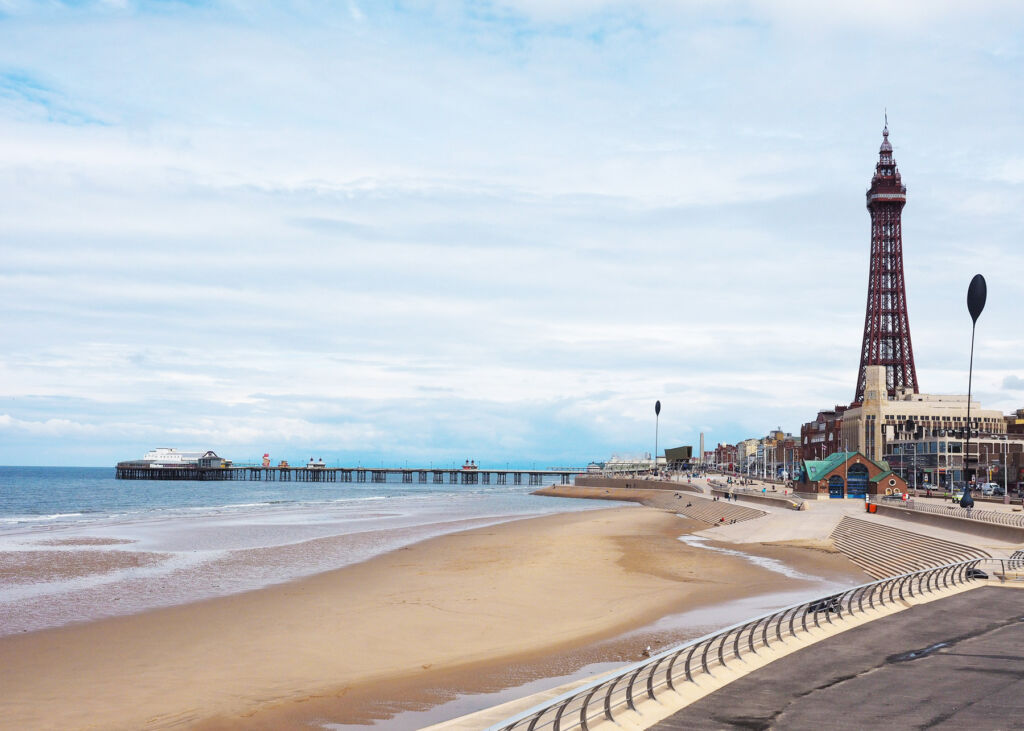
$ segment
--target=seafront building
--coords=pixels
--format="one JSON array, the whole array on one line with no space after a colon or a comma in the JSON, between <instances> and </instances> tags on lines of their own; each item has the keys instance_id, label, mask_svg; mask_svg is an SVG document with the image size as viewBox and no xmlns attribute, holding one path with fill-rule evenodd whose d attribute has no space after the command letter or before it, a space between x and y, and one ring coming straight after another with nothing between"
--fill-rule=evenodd
<instances>
[{"instance_id":1,"label":"seafront building","mask_svg":"<svg viewBox=\"0 0 1024 731\"><path fill-rule=\"evenodd\" d=\"M205 475L212 471L229 473L233 463L219 456L212 449L202 452L180 451L174 448L156 448L146 453L141 459L118 462L115 468L116 479L198 479L200 475Z\"/></svg>"},{"instance_id":2,"label":"seafront building","mask_svg":"<svg viewBox=\"0 0 1024 731\"><path fill-rule=\"evenodd\" d=\"M970 405L970 424L968 424L968 399L966 395L930 395L901 390L891 397L886 389L884 367L876 366L866 368L866 388L862 403L849 406L830 423L824 419L803 426L802 439L805 454L816 445L808 441L820 432L839 433L837 444L839 451L859 451L873 461L884 461L905 478L910 488L947 488L974 478L976 482L997 482L1013 493L1023 486L1021 470L1024 448L1024 433L1008 434L1010 419L997 410L985 409L974 399ZM970 476L965 469L964 454L968 427L971 431Z\"/></svg>"},{"instance_id":3,"label":"seafront building","mask_svg":"<svg viewBox=\"0 0 1024 731\"><path fill-rule=\"evenodd\" d=\"M822 459L833 452L841 449L841 437L842 417L848 406L837 405L832 409L820 410L814 421L808 422L801 426L799 447L801 460L811 460Z\"/></svg>"},{"instance_id":4,"label":"seafront building","mask_svg":"<svg viewBox=\"0 0 1024 731\"><path fill-rule=\"evenodd\" d=\"M793 435L783 431L780 427L770 435L769 448L769 458L776 468L775 473L779 477L783 471L787 477L793 475L799 463L800 458L799 449L799 439Z\"/></svg>"},{"instance_id":5,"label":"seafront building","mask_svg":"<svg viewBox=\"0 0 1024 731\"><path fill-rule=\"evenodd\" d=\"M642 455L628 455L622 456L615 454L609 459L604 462L603 468L606 473L635 473L652 469L655 463L648 452Z\"/></svg>"},{"instance_id":6,"label":"seafront building","mask_svg":"<svg viewBox=\"0 0 1024 731\"><path fill-rule=\"evenodd\" d=\"M890 396L886 388L885 368L880 365L866 368L866 387L862 403L853 405L843 413L841 431L843 443L875 460L882 459L888 443L900 436L906 441L943 436L953 436L966 431L969 406L967 396L953 395L929 395L913 392L908 389L897 390L894 396ZM1006 421L1001 411L983 409L977 401L970 403L970 427L977 436L1006 435Z\"/></svg>"},{"instance_id":7,"label":"seafront building","mask_svg":"<svg viewBox=\"0 0 1024 731\"><path fill-rule=\"evenodd\" d=\"M869 495L879 496L907 492L907 485L904 479L892 471L887 463L875 461L856 451L842 451L833 453L823 460L807 460L802 463L796 488L799 493L816 497L865 499Z\"/></svg>"},{"instance_id":8,"label":"seafront building","mask_svg":"<svg viewBox=\"0 0 1024 731\"><path fill-rule=\"evenodd\" d=\"M1024 436L1024 409L1018 409L1015 413L1004 417L1006 424L1006 430L1008 434L1011 434Z\"/></svg>"},{"instance_id":9,"label":"seafront building","mask_svg":"<svg viewBox=\"0 0 1024 731\"><path fill-rule=\"evenodd\" d=\"M730 471L735 471L737 462L737 447L733 445L718 443L714 451L712 464L719 469Z\"/></svg>"},{"instance_id":10,"label":"seafront building","mask_svg":"<svg viewBox=\"0 0 1024 731\"><path fill-rule=\"evenodd\" d=\"M985 409L976 399L970 403L971 455L971 475L966 475L964 461L968 423L968 399L966 395L936 395L917 393L903 388L890 397L886 384L884 366L870 366L865 369L866 387L862 403L820 411L816 419L802 425L800 443L802 460L819 460L837 451L860 451L870 460L886 462L905 479L911 488L946 488L973 478L978 482L996 482L1014 494L1024 486L1024 429L1018 429L1018 421L1024 422L1024 409L1012 416L1004 416L999 410Z\"/></svg>"},{"instance_id":11,"label":"seafront building","mask_svg":"<svg viewBox=\"0 0 1024 731\"><path fill-rule=\"evenodd\" d=\"M964 463L963 454L965 439L951 439L939 430L938 435L913 438L899 438L887 444L883 460L893 469L905 477L911 490L916 492L938 488L960 487L964 481ZM989 435L972 436L971 447L972 475L977 483L994 483L999 489L998 494L1005 492L1018 497L1024 492L1024 440Z\"/></svg>"},{"instance_id":12,"label":"seafront building","mask_svg":"<svg viewBox=\"0 0 1024 731\"><path fill-rule=\"evenodd\" d=\"M154 465L177 465L197 462L199 458L203 456L204 452L180 451L174 448L156 448L145 453L141 461L150 463Z\"/></svg>"},{"instance_id":13,"label":"seafront building","mask_svg":"<svg viewBox=\"0 0 1024 731\"><path fill-rule=\"evenodd\" d=\"M749 438L736 443L737 457L737 471L744 472L750 470L755 463L760 443L758 439L753 438Z\"/></svg>"},{"instance_id":14,"label":"seafront building","mask_svg":"<svg viewBox=\"0 0 1024 731\"><path fill-rule=\"evenodd\" d=\"M976 401L970 403L970 424L968 424L968 400L966 395L932 395L899 391L895 397L889 397L884 388L882 368L869 368L864 402L846 410L841 421L842 444L862 452L871 459L885 461L903 476L912 488L947 488L974 478L975 482L996 482L1013 494L1022 487L1021 467L1024 450L1024 434L1008 434L1007 429L1010 419L997 410L985 409ZM968 428L971 432L970 476L965 469L964 453Z\"/></svg>"},{"instance_id":15,"label":"seafront building","mask_svg":"<svg viewBox=\"0 0 1024 731\"><path fill-rule=\"evenodd\" d=\"M798 439L791 434L784 432L780 427L763 437L746 439L734 445L719 443L714 451L709 451L706 462L716 468L725 471L736 472L765 477L787 477L792 475L798 466L801 458Z\"/></svg>"},{"instance_id":16,"label":"seafront building","mask_svg":"<svg viewBox=\"0 0 1024 731\"><path fill-rule=\"evenodd\" d=\"M693 446L685 445L677 447L665 449L665 462L667 469L675 471L688 469L693 460Z\"/></svg>"},{"instance_id":17,"label":"seafront building","mask_svg":"<svg viewBox=\"0 0 1024 731\"><path fill-rule=\"evenodd\" d=\"M141 459L122 463L121 464L152 468L169 468L193 466L203 468L217 468L231 464L231 460L226 460L220 457L212 450L200 451L180 451L175 448L156 448L147 452Z\"/></svg>"}]
</instances>

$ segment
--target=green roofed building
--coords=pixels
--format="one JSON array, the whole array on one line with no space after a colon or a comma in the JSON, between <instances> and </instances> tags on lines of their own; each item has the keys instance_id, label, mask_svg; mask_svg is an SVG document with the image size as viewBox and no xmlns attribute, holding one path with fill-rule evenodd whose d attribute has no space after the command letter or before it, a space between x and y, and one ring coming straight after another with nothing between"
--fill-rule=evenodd
<instances>
[{"instance_id":1,"label":"green roofed building","mask_svg":"<svg viewBox=\"0 0 1024 731\"><path fill-rule=\"evenodd\" d=\"M886 462L877 462L869 459L859 452L836 452L821 460L803 460L802 465L802 473L796 489L800 492L816 494L820 498L850 498L864 500L867 495L882 495L907 492L906 482L898 475L892 472Z\"/></svg>"}]
</instances>

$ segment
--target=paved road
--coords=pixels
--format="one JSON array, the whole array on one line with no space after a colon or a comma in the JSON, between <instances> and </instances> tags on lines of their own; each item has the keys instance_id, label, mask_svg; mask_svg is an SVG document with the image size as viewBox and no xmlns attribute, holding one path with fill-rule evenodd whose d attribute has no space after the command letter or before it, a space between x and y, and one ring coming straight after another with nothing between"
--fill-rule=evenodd
<instances>
[{"instance_id":1,"label":"paved road","mask_svg":"<svg viewBox=\"0 0 1024 731\"><path fill-rule=\"evenodd\" d=\"M902 612L851 630L787 656L719 690L655 726L660 731L725 728L752 729L900 729L923 728L956 729L1024 729L1024 590L984 587Z\"/></svg>"}]
</instances>

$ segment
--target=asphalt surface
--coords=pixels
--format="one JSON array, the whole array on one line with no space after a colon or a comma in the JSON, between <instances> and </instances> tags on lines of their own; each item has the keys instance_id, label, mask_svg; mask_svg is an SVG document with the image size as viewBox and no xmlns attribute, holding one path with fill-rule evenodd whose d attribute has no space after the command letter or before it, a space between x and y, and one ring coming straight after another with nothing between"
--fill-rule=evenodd
<instances>
[{"instance_id":1,"label":"asphalt surface","mask_svg":"<svg viewBox=\"0 0 1024 731\"><path fill-rule=\"evenodd\" d=\"M1024 590L982 587L870 622L782 658L719 690L653 727L661 731L688 729L892 729L1024 729Z\"/></svg>"}]
</instances>

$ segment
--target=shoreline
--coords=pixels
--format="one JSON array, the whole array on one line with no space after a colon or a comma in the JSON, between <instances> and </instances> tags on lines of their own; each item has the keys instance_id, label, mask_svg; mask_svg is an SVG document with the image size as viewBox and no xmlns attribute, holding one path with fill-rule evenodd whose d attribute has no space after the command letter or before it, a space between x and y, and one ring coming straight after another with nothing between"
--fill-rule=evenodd
<instances>
[{"instance_id":1,"label":"shoreline","mask_svg":"<svg viewBox=\"0 0 1024 731\"><path fill-rule=\"evenodd\" d=\"M468 693L508 683L507 670L592 657L595 646L621 639L624 653L637 643L622 636L688 610L801 584L732 556L710 554L677 541L678 536L703 527L661 510L629 506L526 518L427 539L354 565L249 592L82 624L0 638L0 677L7 692L0 728L99 726L109 728L178 725L206 728L303 726L313 719L358 723L396 711L438 702L429 689L444 686Z\"/></svg>"},{"instance_id":2,"label":"shoreline","mask_svg":"<svg viewBox=\"0 0 1024 731\"><path fill-rule=\"evenodd\" d=\"M357 563L437 536L537 516L605 507L580 501L553 501L521 491L494 490L484 494L476 492L400 496L390 500L384 495L324 504L290 504L252 507L225 513L207 513L205 507L193 515L145 516L78 525L17 527L0 530L0 637L202 601L277 585Z\"/></svg>"}]
</instances>

